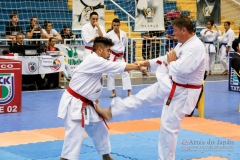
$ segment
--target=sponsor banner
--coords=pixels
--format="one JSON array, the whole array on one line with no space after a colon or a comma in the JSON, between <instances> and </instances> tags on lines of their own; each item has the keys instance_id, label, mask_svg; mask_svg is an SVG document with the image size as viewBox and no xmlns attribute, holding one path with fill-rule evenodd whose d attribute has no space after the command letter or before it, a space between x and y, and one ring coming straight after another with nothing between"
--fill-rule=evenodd
<instances>
[{"instance_id":1,"label":"sponsor banner","mask_svg":"<svg viewBox=\"0 0 240 160\"><path fill-rule=\"evenodd\" d=\"M221 24L221 5L220 0L197 0L197 26L200 27L205 27L207 21L212 20L214 21L216 25L220 26Z\"/></svg>"},{"instance_id":2,"label":"sponsor banner","mask_svg":"<svg viewBox=\"0 0 240 160\"><path fill-rule=\"evenodd\" d=\"M45 74L50 73L59 72L63 71L65 67L64 56L24 56L26 57L18 56L12 56L9 58L10 56L6 57L2 56L1 58L14 59L22 61L22 74L26 75L37 74Z\"/></svg>"},{"instance_id":3,"label":"sponsor banner","mask_svg":"<svg viewBox=\"0 0 240 160\"><path fill-rule=\"evenodd\" d=\"M45 58L39 57L40 59L39 63L40 62L39 72L40 74L43 73L50 73L63 71L65 67L64 57L62 56L58 56L56 57L52 57L52 60L53 62L51 66L45 66L41 65L43 64L43 59Z\"/></svg>"},{"instance_id":4,"label":"sponsor banner","mask_svg":"<svg viewBox=\"0 0 240 160\"><path fill-rule=\"evenodd\" d=\"M136 7L136 12L135 10L136 15L135 20L135 31L152 31L161 30L165 30L164 23L164 15L163 4L163 0L137 0L135 1Z\"/></svg>"},{"instance_id":5,"label":"sponsor banner","mask_svg":"<svg viewBox=\"0 0 240 160\"><path fill-rule=\"evenodd\" d=\"M22 69L22 73L25 74L38 74L39 65L38 60L37 58L27 57L19 57L22 61L22 67L23 65Z\"/></svg>"},{"instance_id":6,"label":"sponsor banner","mask_svg":"<svg viewBox=\"0 0 240 160\"><path fill-rule=\"evenodd\" d=\"M72 0L73 5L72 16L72 30L81 30L83 25L89 22L90 14L94 11L98 13L99 17L98 16L98 21L100 25L105 26L104 19L104 0Z\"/></svg>"},{"instance_id":7,"label":"sponsor banner","mask_svg":"<svg viewBox=\"0 0 240 160\"><path fill-rule=\"evenodd\" d=\"M232 67L232 58L234 53L229 53L229 79L228 83L229 83L228 85L229 91L233 91L240 92L240 83L236 74L234 71L234 69Z\"/></svg>"},{"instance_id":8,"label":"sponsor banner","mask_svg":"<svg viewBox=\"0 0 240 160\"><path fill-rule=\"evenodd\" d=\"M3 113L13 113L20 112L21 110L21 97L22 97L21 93L22 81L22 69L21 71L22 66L21 61L17 61L13 60L5 59L0 58L0 114Z\"/></svg>"}]
</instances>

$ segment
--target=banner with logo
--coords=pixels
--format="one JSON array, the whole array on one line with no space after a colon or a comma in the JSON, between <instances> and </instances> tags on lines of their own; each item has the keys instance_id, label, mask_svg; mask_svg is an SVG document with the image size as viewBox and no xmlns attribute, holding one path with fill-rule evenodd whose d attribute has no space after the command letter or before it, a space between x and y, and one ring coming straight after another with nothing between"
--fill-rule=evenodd
<instances>
[{"instance_id":1,"label":"banner with logo","mask_svg":"<svg viewBox=\"0 0 240 160\"><path fill-rule=\"evenodd\" d=\"M98 13L99 17L98 16L98 21L100 25L105 26L104 15L104 0L72 0L72 4L73 8L72 13L72 30L81 30L83 25L89 22L90 14L94 11Z\"/></svg>"},{"instance_id":2,"label":"banner with logo","mask_svg":"<svg viewBox=\"0 0 240 160\"><path fill-rule=\"evenodd\" d=\"M13 113L20 112L21 110L21 102L22 97L21 93L22 85L22 69L21 71L22 66L21 61L12 60L8 59L4 59L0 58L0 114L3 113Z\"/></svg>"},{"instance_id":3,"label":"banner with logo","mask_svg":"<svg viewBox=\"0 0 240 160\"><path fill-rule=\"evenodd\" d=\"M19 55L18 59L22 61L22 74L38 74L39 66L38 58L32 57L20 57Z\"/></svg>"},{"instance_id":4,"label":"banner with logo","mask_svg":"<svg viewBox=\"0 0 240 160\"><path fill-rule=\"evenodd\" d=\"M135 22L135 31L152 31L161 30L165 30L164 23L164 13L163 4L163 0L136 0L135 2L136 6L135 15L136 13Z\"/></svg>"},{"instance_id":5,"label":"banner with logo","mask_svg":"<svg viewBox=\"0 0 240 160\"><path fill-rule=\"evenodd\" d=\"M229 79L228 83L229 83L228 85L229 91L233 91L240 92L240 83L236 74L234 71L234 69L232 67L232 58L234 54L235 53L231 52L229 54Z\"/></svg>"},{"instance_id":6,"label":"banner with logo","mask_svg":"<svg viewBox=\"0 0 240 160\"><path fill-rule=\"evenodd\" d=\"M207 21L212 20L214 21L216 25L220 26L221 24L221 5L220 0L197 0L197 26L200 27L205 27Z\"/></svg>"},{"instance_id":7,"label":"banner with logo","mask_svg":"<svg viewBox=\"0 0 240 160\"><path fill-rule=\"evenodd\" d=\"M50 57L52 56L42 56L40 57L39 58L39 74L44 73L50 73L63 71L65 67L64 57L62 56ZM51 64L49 63L54 62Z\"/></svg>"}]
</instances>

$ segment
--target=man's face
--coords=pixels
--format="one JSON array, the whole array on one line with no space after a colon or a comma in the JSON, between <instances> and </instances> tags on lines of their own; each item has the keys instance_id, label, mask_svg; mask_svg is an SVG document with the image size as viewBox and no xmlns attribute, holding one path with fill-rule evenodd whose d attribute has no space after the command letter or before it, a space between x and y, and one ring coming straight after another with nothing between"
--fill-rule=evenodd
<instances>
[{"instance_id":1,"label":"man's face","mask_svg":"<svg viewBox=\"0 0 240 160\"><path fill-rule=\"evenodd\" d=\"M181 29L174 25L173 27L174 31L173 35L174 33L174 35L181 44L183 41L183 37L185 32L183 27L182 29Z\"/></svg>"},{"instance_id":2,"label":"man's face","mask_svg":"<svg viewBox=\"0 0 240 160\"><path fill-rule=\"evenodd\" d=\"M38 19L37 18L33 18L31 22L32 25L34 26L38 24Z\"/></svg>"},{"instance_id":3,"label":"man's face","mask_svg":"<svg viewBox=\"0 0 240 160\"><path fill-rule=\"evenodd\" d=\"M118 22L113 22L112 25L114 31L117 32L118 32L120 27L120 23Z\"/></svg>"},{"instance_id":4,"label":"man's face","mask_svg":"<svg viewBox=\"0 0 240 160\"><path fill-rule=\"evenodd\" d=\"M207 22L206 27L209 29L211 29L212 26L210 22Z\"/></svg>"},{"instance_id":5,"label":"man's face","mask_svg":"<svg viewBox=\"0 0 240 160\"><path fill-rule=\"evenodd\" d=\"M23 44L24 40L24 36L22 35L18 35L16 39L17 43L19 44Z\"/></svg>"},{"instance_id":6,"label":"man's face","mask_svg":"<svg viewBox=\"0 0 240 160\"><path fill-rule=\"evenodd\" d=\"M224 23L224 27L227 31L230 27L227 23Z\"/></svg>"},{"instance_id":7,"label":"man's face","mask_svg":"<svg viewBox=\"0 0 240 160\"><path fill-rule=\"evenodd\" d=\"M92 15L90 18L90 22L93 26L95 22L98 22L98 15Z\"/></svg>"},{"instance_id":8,"label":"man's face","mask_svg":"<svg viewBox=\"0 0 240 160\"><path fill-rule=\"evenodd\" d=\"M56 43L56 40L55 39L51 39L51 41L49 41L49 46L54 47Z\"/></svg>"},{"instance_id":9,"label":"man's face","mask_svg":"<svg viewBox=\"0 0 240 160\"><path fill-rule=\"evenodd\" d=\"M17 23L18 21L18 16L16 15L14 16L13 16L11 20L13 21L11 22Z\"/></svg>"},{"instance_id":10,"label":"man's face","mask_svg":"<svg viewBox=\"0 0 240 160\"><path fill-rule=\"evenodd\" d=\"M48 23L46 29L47 31L51 31L52 29L52 23Z\"/></svg>"},{"instance_id":11,"label":"man's face","mask_svg":"<svg viewBox=\"0 0 240 160\"><path fill-rule=\"evenodd\" d=\"M111 53L111 49L110 48L112 47L109 46L107 46L103 48L99 47L101 54L99 55L105 59L109 59Z\"/></svg>"},{"instance_id":12,"label":"man's face","mask_svg":"<svg viewBox=\"0 0 240 160\"><path fill-rule=\"evenodd\" d=\"M69 35L70 33L70 28L66 28L64 34Z\"/></svg>"}]
</instances>

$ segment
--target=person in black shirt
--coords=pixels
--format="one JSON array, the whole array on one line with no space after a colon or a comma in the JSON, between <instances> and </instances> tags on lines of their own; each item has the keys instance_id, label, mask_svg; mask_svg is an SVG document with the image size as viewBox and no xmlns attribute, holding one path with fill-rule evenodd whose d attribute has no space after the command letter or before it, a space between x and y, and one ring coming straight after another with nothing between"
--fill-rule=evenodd
<instances>
[{"instance_id":1,"label":"person in black shirt","mask_svg":"<svg viewBox=\"0 0 240 160\"><path fill-rule=\"evenodd\" d=\"M17 13L13 13L9 16L11 20L11 22L10 23L6 25L5 29L5 33L6 39L11 39L16 38L14 37L18 34L16 33L20 33L24 34L22 30L22 27L18 24L19 18L18 20L18 15ZM12 42L10 41L7 42L9 43L7 44L12 45Z\"/></svg>"},{"instance_id":2,"label":"person in black shirt","mask_svg":"<svg viewBox=\"0 0 240 160\"><path fill-rule=\"evenodd\" d=\"M76 35L72 33L69 26L63 26L63 28L60 33L61 36L63 40L65 39L69 39L76 38ZM66 44L70 44L70 41L66 41Z\"/></svg>"},{"instance_id":3,"label":"person in black shirt","mask_svg":"<svg viewBox=\"0 0 240 160\"><path fill-rule=\"evenodd\" d=\"M24 56L25 52L23 47L24 43L24 35L21 33L17 33L17 35L12 37L16 37L16 43L13 44L9 49L10 53L18 53L19 56Z\"/></svg>"},{"instance_id":4,"label":"person in black shirt","mask_svg":"<svg viewBox=\"0 0 240 160\"><path fill-rule=\"evenodd\" d=\"M233 48L235 52L232 58L232 68L236 71L238 75L237 75L239 82L239 86L240 84L240 75L239 77L240 73L240 41L239 39L235 39L233 42L232 47Z\"/></svg>"},{"instance_id":5,"label":"person in black shirt","mask_svg":"<svg viewBox=\"0 0 240 160\"><path fill-rule=\"evenodd\" d=\"M41 38L43 33L42 30L41 26L38 23L38 18L34 16L30 19L30 26L26 28L26 33L28 38L31 39L39 39ZM40 44L40 41L31 41L28 43L33 44Z\"/></svg>"}]
</instances>

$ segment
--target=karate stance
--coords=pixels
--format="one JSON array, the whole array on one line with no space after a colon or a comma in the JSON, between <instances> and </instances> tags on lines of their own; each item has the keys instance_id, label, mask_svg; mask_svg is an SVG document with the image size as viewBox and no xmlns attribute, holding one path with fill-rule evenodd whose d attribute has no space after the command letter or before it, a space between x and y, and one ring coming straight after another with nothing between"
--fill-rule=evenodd
<instances>
[{"instance_id":1,"label":"karate stance","mask_svg":"<svg viewBox=\"0 0 240 160\"><path fill-rule=\"evenodd\" d=\"M174 49L167 53L167 55L156 59L137 62L140 65L148 67L150 71L156 70L156 75L158 82L142 90L135 95L124 99L114 98L111 104L110 114L114 115L121 114L128 111L130 109L143 106L156 105L163 105L161 120L161 126L158 147L158 160L175 160L176 144L181 122L185 115L191 113L195 107L200 93L205 70L205 58L206 54L204 45L195 34L193 25L190 19L183 17L175 19L172 23L174 30L174 34L179 42Z\"/></svg>"},{"instance_id":2,"label":"karate stance","mask_svg":"<svg viewBox=\"0 0 240 160\"><path fill-rule=\"evenodd\" d=\"M208 21L207 21L206 25L206 29L203 29L200 33L200 34L205 45L207 55L206 56L206 70L208 73L208 75L211 75L214 68L216 52L216 48L214 44L214 43L217 39L220 34L220 31L218 30L216 25L214 25L214 21L212 20ZM217 30L213 30L213 25L214 27Z\"/></svg>"},{"instance_id":3,"label":"karate stance","mask_svg":"<svg viewBox=\"0 0 240 160\"><path fill-rule=\"evenodd\" d=\"M114 46L111 47L112 54L110 56L110 60L114 62L125 62L124 55L125 48L127 44L127 37L125 32L119 29L120 25L120 20L116 18L112 20L112 26L113 30L107 33L106 36L108 38L112 39ZM108 90L112 90L112 95L109 97L111 98L116 97L115 82L115 73L108 73L107 80L107 88ZM122 78L123 90L128 90L128 96L132 95L131 94L131 89L132 89L130 77L128 72L123 72L122 74L121 72Z\"/></svg>"},{"instance_id":4,"label":"karate stance","mask_svg":"<svg viewBox=\"0 0 240 160\"><path fill-rule=\"evenodd\" d=\"M109 154L111 150L107 126L106 125L103 119L107 119L111 118L100 113L105 110L97 106L97 101L101 93L102 89L102 74L110 72L113 73L121 73L125 71L138 70L139 66L132 64L127 64L124 62L112 62L107 60L109 57L111 52L110 48L113 44L110 38L99 37L94 40L93 49L93 53L87 56L85 60L74 70L68 89L64 92L60 101L58 112L58 117L64 119L65 135L63 147L61 156L61 160L79 160L80 151L85 131L87 132L89 136L93 141L95 147L97 151L102 157L103 160L113 160Z\"/></svg>"},{"instance_id":5,"label":"karate stance","mask_svg":"<svg viewBox=\"0 0 240 160\"><path fill-rule=\"evenodd\" d=\"M224 71L223 70L222 75L226 75L228 74L229 62L229 55L228 55L230 51L233 51L232 46L232 42L234 41L235 37L234 31L230 28L230 21L229 23L228 21L224 23L225 32L224 33L222 42L220 46L221 46L220 49L220 60L221 66Z\"/></svg>"},{"instance_id":6,"label":"karate stance","mask_svg":"<svg viewBox=\"0 0 240 160\"><path fill-rule=\"evenodd\" d=\"M106 35L106 34L105 30L103 26L99 25L98 20L98 13L96 12L92 12L90 15L90 22L86 24L82 27L82 37L84 45L84 51L83 60L85 60L88 55L93 51L93 43L96 37L102 37Z\"/></svg>"}]
</instances>

